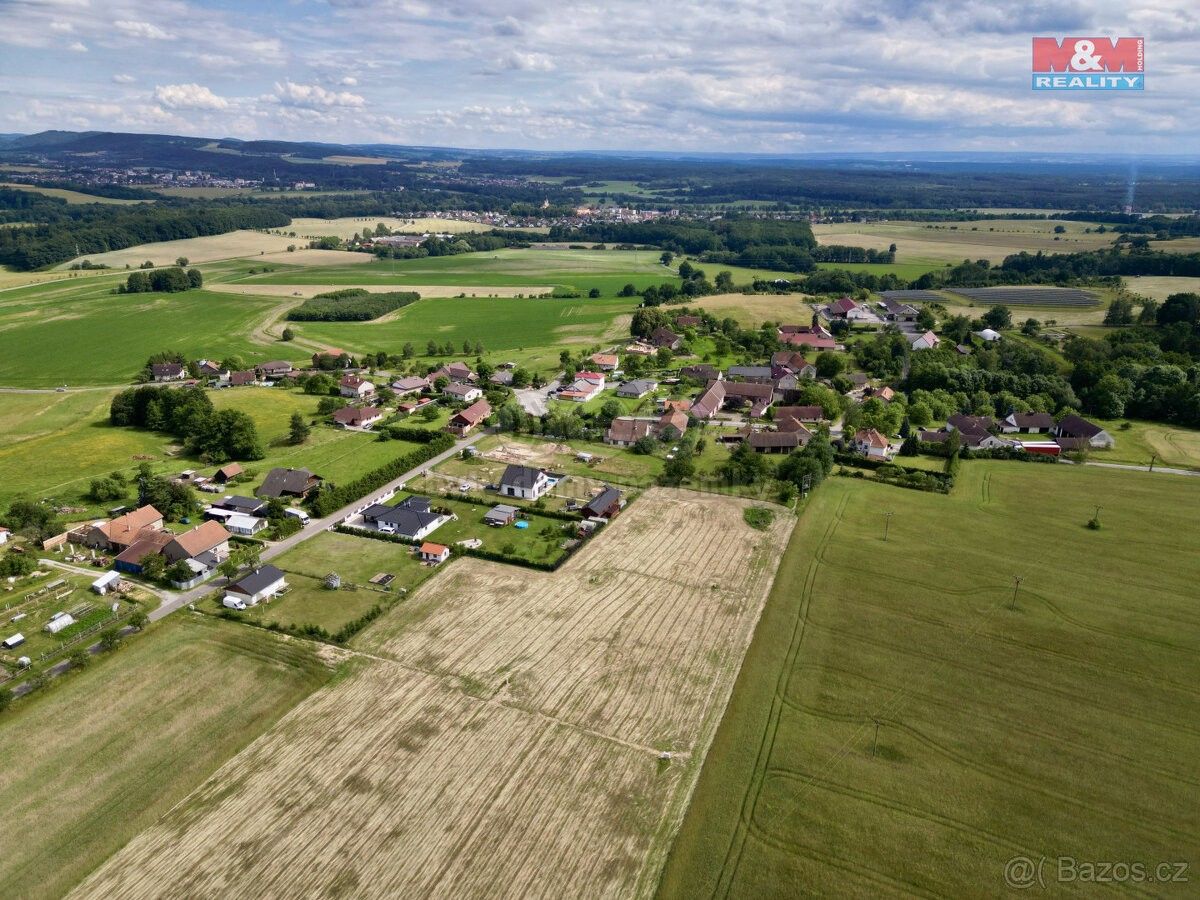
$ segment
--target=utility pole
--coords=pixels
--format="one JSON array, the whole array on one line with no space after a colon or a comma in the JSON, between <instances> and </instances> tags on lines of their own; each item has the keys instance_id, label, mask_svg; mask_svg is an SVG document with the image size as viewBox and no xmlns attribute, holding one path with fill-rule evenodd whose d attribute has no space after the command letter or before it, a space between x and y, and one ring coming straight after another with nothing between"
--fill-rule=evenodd
<instances>
[{"instance_id":1,"label":"utility pole","mask_svg":"<svg viewBox=\"0 0 1200 900\"><path fill-rule=\"evenodd\" d=\"M890 521L891 517L896 513L890 511L884 513L885 521L885 525L883 539L885 542L888 540L888 536Z\"/></svg>"},{"instance_id":2,"label":"utility pole","mask_svg":"<svg viewBox=\"0 0 1200 900\"><path fill-rule=\"evenodd\" d=\"M874 735L872 749L872 757L876 756L878 738L879 728L881 723L879 719L873 716L871 718L874 725Z\"/></svg>"},{"instance_id":3,"label":"utility pole","mask_svg":"<svg viewBox=\"0 0 1200 900\"><path fill-rule=\"evenodd\" d=\"M1016 603L1017 595L1020 583L1023 581L1023 577L1018 575L1013 575L1014 584L1014 588L1010 605L1010 610L1016 610Z\"/></svg>"},{"instance_id":4,"label":"utility pole","mask_svg":"<svg viewBox=\"0 0 1200 900\"><path fill-rule=\"evenodd\" d=\"M1157 459L1157 453L1152 454L1152 455L1148 469L1148 471L1153 472L1155 463Z\"/></svg>"}]
</instances>

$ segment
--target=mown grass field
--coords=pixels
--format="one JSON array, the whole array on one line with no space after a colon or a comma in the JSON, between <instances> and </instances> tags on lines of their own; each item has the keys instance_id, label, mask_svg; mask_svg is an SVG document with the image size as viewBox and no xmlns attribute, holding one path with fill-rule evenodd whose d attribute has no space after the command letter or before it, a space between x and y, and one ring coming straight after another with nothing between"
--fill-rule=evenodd
<instances>
[{"instance_id":1,"label":"mown grass field","mask_svg":"<svg viewBox=\"0 0 1200 900\"><path fill-rule=\"evenodd\" d=\"M308 645L226 622L182 613L127 642L117 653L98 657L85 672L68 675L44 693L17 702L0 719L0 808L4 809L5 827L0 830L0 875L6 896L29 898L59 898L142 829L154 823L201 782L333 674Z\"/></svg>"},{"instance_id":2,"label":"mown grass field","mask_svg":"<svg viewBox=\"0 0 1200 900\"><path fill-rule=\"evenodd\" d=\"M1140 295L1161 301L1165 300L1170 295L1178 293L1200 293L1200 278L1181 276L1137 276L1123 278L1124 283L1129 290Z\"/></svg>"},{"instance_id":3,"label":"mown grass field","mask_svg":"<svg viewBox=\"0 0 1200 900\"><path fill-rule=\"evenodd\" d=\"M82 204L90 204L129 205L150 202L145 200L114 198L98 196L67 189L45 187L18 183L0 182L0 188L37 193L65 200L69 204L73 205Z\"/></svg>"},{"instance_id":4,"label":"mown grass field","mask_svg":"<svg viewBox=\"0 0 1200 900\"><path fill-rule=\"evenodd\" d=\"M1191 861L1199 826L1194 759L1200 746L1200 696L1194 677L1200 625L1194 599L1200 561L1193 548L1200 485L1185 477L997 462L966 463L953 495L946 497L834 478L819 488L797 526L660 887L660 898L850 895L996 896L1004 893L1004 862L1015 856L1094 860ZM1085 528L1096 504L1103 505L1101 531ZM888 542L882 540L885 511L893 513ZM1013 575L1024 577L1013 610Z\"/></svg>"},{"instance_id":5,"label":"mown grass field","mask_svg":"<svg viewBox=\"0 0 1200 900\"><path fill-rule=\"evenodd\" d=\"M1115 420L1097 420L1114 437L1116 444L1112 450L1093 450L1089 457L1093 461L1148 465L1152 457L1157 457L1155 465L1181 468L1200 469L1200 430L1177 427L1155 422L1119 419Z\"/></svg>"}]
</instances>

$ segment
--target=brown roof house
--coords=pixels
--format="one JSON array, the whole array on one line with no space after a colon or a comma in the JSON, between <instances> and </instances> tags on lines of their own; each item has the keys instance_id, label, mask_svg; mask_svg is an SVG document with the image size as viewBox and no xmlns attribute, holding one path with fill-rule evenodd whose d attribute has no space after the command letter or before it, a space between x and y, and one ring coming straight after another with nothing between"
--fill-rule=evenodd
<instances>
[{"instance_id":1,"label":"brown roof house","mask_svg":"<svg viewBox=\"0 0 1200 900\"><path fill-rule=\"evenodd\" d=\"M304 498L320 484L321 478L304 468L296 469L277 467L269 471L264 481L255 493L257 497L278 498L286 496Z\"/></svg>"},{"instance_id":2,"label":"brown roof house","mask_svg":"<svg viewBox=\"0 0 1200 900\"><path fill-rule=\"evenodd\" d=\"M228 556L230 534L219 522L208 520L185 533L179 534L164 546L162 552L169 562L173 563L181 560L196 559L208 554L209 558L205 562L212 561L210 569Z\"/></svg>"},{"instance_id":3,"label":"brown roof house","mask_svg":"<svg viewBox=\"0 0 1200 900\"><path fill-rule=\"evenodd\" d=\"M678 335L666 327L660 326L653 331L649 337L649 343L657 348L661 348L665 347L672 350L678 350L682 344L682 338Z\"/></svg>"},{"instance_id":4,"label":"brown roof house","mask_svg":"<svg viewBox=\"0 0 1200 900\"><path fill-rule=\"evenodd\" d=\"M369 428L383 419L383 410L370 406L364 407L345 407L334 412L332 418L336 425L345 428Z\"/></svg>"},{"instance_id":5,"label":"brown roof house","mask_svg":"<svg viewBox=\"0 0 1200 900\"><path fill-rule=\"evenodd\" d=\"M466 435L485 420L492 412L490 405L486 399L480 399L468 407L454 414L450 419L446 427L447 431L457 436L462 437Z\"/></svg>"},{"instance_id":6,"label":"brown roof house","mask_svg":"<svg viewBox=\"0 0 1200 900\"><path fill-rule=\"evenodd\" d=\"M1115 442L1112 436L1101 427L1077 415L1068 415L1059 421L1052 430L1060 445L1067 449L1078 449L1085 445L1092 448L1112 448Z\"/></svg>"},{"instance_id":7,"label":"brown roof house","mask_svg":"<svg viewBox=\"0 0 1200 900\"><path fill-rule=\"evenodd\" d=\"M627 447L631 446L644 437L650 436L655 423L651 420L627 417L618 417L613 419L605 433L604 443L621 447Z\"/></svg>"},{"instance_id":8,"label":"brown roof house","mask_svg":"<svg viewBox=\"0 0 1200 900\"><path fill-rule=\"evenodd\" d=\"M87 528L83 537L83 543L90 548L116 551L120 552L132 545L144 531L159 530L163 528L163 516L151 504L106 522L98 523Z\"/></svg>"}]
</instances>

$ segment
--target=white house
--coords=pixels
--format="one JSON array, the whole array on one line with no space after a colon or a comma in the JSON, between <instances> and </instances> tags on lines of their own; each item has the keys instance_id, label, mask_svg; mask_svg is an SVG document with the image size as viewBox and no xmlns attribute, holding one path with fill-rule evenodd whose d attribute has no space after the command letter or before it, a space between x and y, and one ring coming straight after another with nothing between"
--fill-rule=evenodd
<instances>
[{"instance_id":1,"label":"white house","mask_svg":"<svg viewBox=\"0 0 1200 900\"><path fill-rule=\"evenodd\" d=\"M268 599L288 588L284 573L276 567L269 565L263 565L234 584L227 587L223 604L230 608L243 608L256 605L264 599Z\"/></svg>"},{"instance_id":2,"label":"white house","mask_svg":"<svg viewBox=\"0 0 1200 900\"><path fill-rule=\"evenodd\" d=\"M520 465L510 464L506 468L500 481L500 494L504 496L513 497L530 500L536 500L548 491L552 485L546 471Z\"/></svg>"},{"instance_id":3,"label":"white house","mask_svg":"<svg viewBox=\"0 0 1200 900\"><path fill-rule=\"evenodd\" d=\"M931 331L927 331L920 335L910 336L910 346L912 350L935 349L940 343L940 338Z\"/></svg>"},{"instance_id":4,"label":"white house","mask_svg":"<svg viewBox=\"0 0 1200 900\"><path fill-rule=\"evenodd\" d=\"M422 561L427 563L438 564L443 563L449 559L451 552L449 547L444 545L428 542L424 542L419 549L419 555Z\"/></svg>"},{"instance_id":5,"label":"white house","mask_svg":"<svg viewBox=\"0 0 1200 900\"><path fill-rule=\"evenodd\" d=\"M361 399L369 396L375 392L375 385L371 382L354 375L344 375L339 382L339 392L342 397Z\"/></svg>"},{"instance_id":6,"label":"white house","mask_svg":"<svg viewBox=\"0 0 1200 900\"><path fill-rule=\"evenodd\" d=\"M484 396L482 390L474 385L466 383L451 382L444 388L443 395L448 397L454 400L466 403L472 403Z\"/></svg>"},{"instance_id":7,"label":"white house","mask_svg":"<svg viewBox=\"0 0 1200 900\"><path fill-rule=\"evenodd\" d=\"M605 374L594 372L579 372L573 382L559 391L560 399L581 402L587 402L600 394L604 389L606 382Z\"/></svg>"},{"instance_id":8,"label":"white house","mask_svg":"<svg viewBox=\"0 0 1200 900\"><path fill-rule=\"evenodd\" d=\"M853 440L854 449L863 456L872 459L886 460L890 458L890 445L888 439L875 429L861 429L855 433Z\"/></svg>"},{"instance_id":9,"label":"white house","mask_svg":"<svg viewBox=\"0 0 1200 900\"><path fill-rule=\"evenodd\" d=\"M245 536L252 536L269 527L266 519L235 512L224 520L224 526L230 533Z\"/></svg>"}]
</instances>

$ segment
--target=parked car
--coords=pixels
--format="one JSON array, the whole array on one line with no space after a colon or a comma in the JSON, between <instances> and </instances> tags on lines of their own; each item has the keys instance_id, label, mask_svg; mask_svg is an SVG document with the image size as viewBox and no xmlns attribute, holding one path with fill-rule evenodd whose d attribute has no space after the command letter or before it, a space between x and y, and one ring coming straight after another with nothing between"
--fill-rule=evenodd
<instances>
[{"instance_id":1,"label":"parked car","mask_svg":"<svg viewBox=\"0 0 1200 900\"><path fill-rule=\"evenodd\" d=\"M226 596L223 601L223 605L228 608L240 611L246 610L247 606L244 601Z\"/></svg>"}]
</instances>

